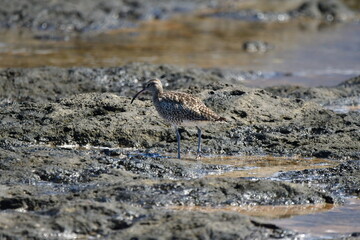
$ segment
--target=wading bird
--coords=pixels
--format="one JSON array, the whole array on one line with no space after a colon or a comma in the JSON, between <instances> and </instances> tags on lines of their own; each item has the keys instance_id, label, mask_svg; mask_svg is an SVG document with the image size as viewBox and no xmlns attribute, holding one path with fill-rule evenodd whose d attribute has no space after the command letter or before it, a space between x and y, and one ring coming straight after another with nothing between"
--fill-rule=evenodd
<instances>
[{"instance_id":1,"label":"wading bird","mask_svg":"<svg viewBox=\"0 0 360 240\"><path fill-rule=\"evenodd\" d=\"M189 94L180 92L174 92L170 91L164 92L161 81L158 79L151 79L146 83L145 87L132 98L131 103L135 100L138 95L146 91L151 92L154 106L161 117L175 127L178 147L178 157L180 160L180 135L178 127L181 126L194 126L197 128L198 138L198 145L197 152L199 157L201 150L201 131L200 126L210 122L221 121L226 121L226 119L217 115L216 113L207 107L205 105L200 99Z\"/></svg>"}]
</instances>

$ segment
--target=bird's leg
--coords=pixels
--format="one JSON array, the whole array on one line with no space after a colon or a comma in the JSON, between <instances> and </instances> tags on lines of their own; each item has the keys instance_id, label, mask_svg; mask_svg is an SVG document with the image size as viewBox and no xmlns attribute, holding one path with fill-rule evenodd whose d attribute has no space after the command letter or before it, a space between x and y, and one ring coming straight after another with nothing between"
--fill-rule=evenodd
<instances>
[{"instance_id":1,"label":"bird's leg","mask_svg":"<svg viewBox=\"0 0 360 240\"><path fill-rule=\"evenodd\" d=\"M178 146L178 159L182 158L180 156L180 135L178 127L175 127L177 140Z\"/></svg>"},{"instance_id":2,"label":"bird's leg","mask_svg":"<svg viewBox=\"0 0 360 240\"><path fill-rule=\"evenodd\" d=\"M195 127L197 128L198 136L198 146L197 153L198 157L200 157L201 147L201 129L199 127Z\"/></svg>"}]
</instances>

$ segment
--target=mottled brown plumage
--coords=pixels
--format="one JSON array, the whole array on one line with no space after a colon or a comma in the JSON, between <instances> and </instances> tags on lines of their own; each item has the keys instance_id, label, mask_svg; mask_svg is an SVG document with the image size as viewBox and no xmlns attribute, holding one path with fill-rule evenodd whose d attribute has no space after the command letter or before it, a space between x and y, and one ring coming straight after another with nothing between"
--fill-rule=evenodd
<instances>
[{"instance_id":1,"label":"mottled brown plumage","mask_svg":"<svg viewBox=\"0 0 360 240\"><path fill-rule=\"evenodd\" d=\"M205 105L201 100L191 95L186 93L176 92L164 92L160 79L153 79L148 81L144 88L134 96L131 102L132 103L139 94L145 91L149 91L152 93L154 105L160 116L175 127L177 135L178 145L178 158L180 158L180 135L178 131L178 126L196 126L198 130L198 154L200 154L201 146L201 131L199 126L212 121L226 121L226 119L217 115L216 113L207 107Z\"/></svg>"}]
</instances>

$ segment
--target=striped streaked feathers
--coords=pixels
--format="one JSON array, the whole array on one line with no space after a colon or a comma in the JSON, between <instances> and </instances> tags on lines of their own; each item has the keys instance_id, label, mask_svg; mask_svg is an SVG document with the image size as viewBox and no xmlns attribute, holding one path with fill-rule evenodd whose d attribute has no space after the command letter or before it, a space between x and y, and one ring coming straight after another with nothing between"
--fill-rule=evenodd
<instances>
[{"instance_id":1,"label":"striped streaked feathers","mask_svg":"<svg viewBox=\"0 0 360 240\"><path fill-rule=\"evenodd\" d=\"M189 122L194 122L193 125L202 124L209 121L226 121L226 119L217 115L215 112L210 109L198 98L186 93L168 91L170 92L164 92L162 86L161 81L157 79L153 79L148 81L143 89L135 95L131 102L141 93L147 90L151 92L153 96L153 101L154 105L160 116L170 123L178 126L185 125L189 125Z\"/></svg>"}]
</instances>

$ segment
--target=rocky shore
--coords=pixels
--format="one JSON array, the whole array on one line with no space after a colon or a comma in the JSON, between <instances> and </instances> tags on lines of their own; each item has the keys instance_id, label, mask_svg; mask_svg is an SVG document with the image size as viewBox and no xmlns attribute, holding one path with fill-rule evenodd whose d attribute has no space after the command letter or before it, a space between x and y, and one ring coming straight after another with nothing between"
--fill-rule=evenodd
<instances>
[{"instance_id":1,"label":"rocky shore","mask_svg":"<svg viewBox=\"0 0 360 240\"><path fill-rule=\"evenodd\" d=\"M60 239L70 237L94 237L112 239L147 239L154 237L165 239L176 237L183 239L206 238L238 239L253 238L269 239L276 238L295 238L297 233L278 228L274 225L236 213L226 212L211 213L174 211L168 208L174 206L225 206L342 203L344 195L359 195L359 162L360 112L336 113L306 98L285 96L282 91L249 88L228 83L209 69L183 68L173 66L136 63L116 68L77 68L67 69L50 67L30 69L11 69L1 70L1 157L1 237L8 239L23 237L38 239ZM178 160L174 158L176 151L176 138L172 128L163 123L146 95L130 105L130 98L149 77L161 77L166 89L175 89L197 95L210 107L230 121L225 124L215 124L203 129L204 155L215 157L221 155L253 155L294 156L328 158L341 163L337 168L316 170L318 178L314 180L310 177L314 173L305 171L283 173L278 179L291 179L293 183L257 178L206 177L213 171L225 172L237 170L230 165L212 164L194 160ZM181 132L184 152L191 156L195 151L196 139L196 129L186 128ZM349 96L360 90L357 80L352 79L332 89L343 97L346 92L343 87L350 86ZM298 183L313 182L312 188ZM318 100L327 100L319 94L313 97ZM329 88L315 90L328 92Z\"/></svg>"},{"instance_id":2,"label":"rocky shore","mask_svg":"<svg viewBox=\"0 0 360 240\"><path fill-rule=\"evenodd\" d=\"M0 69L0 239L267 239L303 239L304 234L277 226L270 219L248 216L236 211L223 210L228 207L265 206L342 205L348 197L360 197L360 111L341 112L333 111L336 105L359 106L360 85L359 76L345 81L338 86L310 88L289 86L280 86L265 88L248 88L233 79L231 70L182 67L166 64L130 63L123 66L104 68L75 67L71 68L53 67ZM120 1L90 0L80 4L76 1L13 0L0 3L0 26L2 30L17 29L31 31L36 39L63 41L68 36L80 36L128 27L135 27L142 22L197 11L201 17L228 18L250 21L286 21L297 18L314 18L327 23L350 20L357 15L340 1L331 0L301 1L285 1L279 11L242 9L237 1L156 1L124 0ZM183 160L175 159L177 149L175 131L159 118L148 95L143 95L131 105L131 98L149 78L160 78L165 89L191 93L203 100L206 105L227 119L228 123L215 123L203 128L203 159L195 159L197 132L192 128L181 128ZM287 159L325 159L333 164L290 171L279 171L266 177L239 177L225 174L247 169L227 162L226 158L250 156L254 159L268 156L286 164ZM339 237L343 239L356 239L360 234L356 232ZM237 74L248 76L253 73L244 71ZM192 207L196 210L189 211L185 208Z\"/></svg>"}]
</instances>

